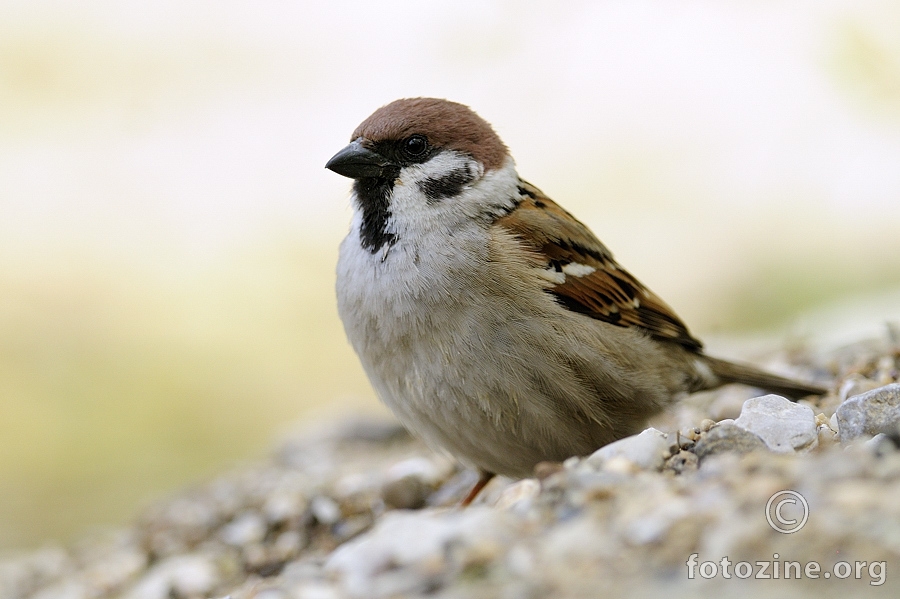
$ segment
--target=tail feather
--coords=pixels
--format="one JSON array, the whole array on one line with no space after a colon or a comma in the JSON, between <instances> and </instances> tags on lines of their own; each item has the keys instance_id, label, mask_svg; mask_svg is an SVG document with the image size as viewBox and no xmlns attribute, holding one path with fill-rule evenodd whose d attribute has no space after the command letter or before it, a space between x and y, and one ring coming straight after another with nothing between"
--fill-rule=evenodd
<instances>
[{"instance_id":1,"label":"tail feather","mask_svg":"<svg viewBox=\"0 0 900 599\"><path fill-rule=\"evenodd\" d=\"M704 356L707 363L722 384L729 383L739 383L759 388L796 400L811 395L823 395L828 392L826 388L812 383L807 383L772 374L750 365L731 362L715 358Z\"/></svg>"}]
</instances>

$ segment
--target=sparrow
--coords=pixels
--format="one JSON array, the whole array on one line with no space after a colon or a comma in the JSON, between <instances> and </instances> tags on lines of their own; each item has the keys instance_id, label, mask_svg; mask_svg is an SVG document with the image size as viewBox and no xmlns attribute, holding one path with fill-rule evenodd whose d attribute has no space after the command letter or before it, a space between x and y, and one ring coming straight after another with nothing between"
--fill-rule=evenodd
<instances>
[{"instance_id":1,"label":"sparrow","mask_svg":"<svg viewBox=\"0 0 900 599\"><path fill-rule=\"evenodd\" d=\"M642 430L648 419L687 394L729 383L742 383L793 398L822 394L826 389L705 355L702 345L670 307L616 262L608 248L580 221L518 175L512 156L491 126L467 106L438 98L399 99L376 110L353 131L350 143L329 160L325 167L352 180L353 212L350 230L340 247L336 284L338 309L349 340L379 397L409 430L482 472L468 502L495 473L520 478L531 476L536 463L589 454L602 446Z\"/></svg>"}]
</instances>

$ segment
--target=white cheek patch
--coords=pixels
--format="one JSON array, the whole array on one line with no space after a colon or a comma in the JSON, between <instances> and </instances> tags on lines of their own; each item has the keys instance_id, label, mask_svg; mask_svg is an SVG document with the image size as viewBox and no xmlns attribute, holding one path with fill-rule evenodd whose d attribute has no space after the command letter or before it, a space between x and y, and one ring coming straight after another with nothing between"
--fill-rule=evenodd
<instances>
[{"instance_id":1,"label":"white cheek patch","mask_svg":"<svg viewBox=\"0 0 900 599\"><path fill-rule=\"evenodd\" d=\"M483 226L484 216L499 208L512 208L517 195L518 177L511 159L501 168L484 173L484 167L468 155L450 150L444 150L422 164L404 167L397 177L390 200L389 231L406 240L421 240L423 236L434 233L445 237L448 231L460 231L470 227L474 230ZM445 181L450 174L456 172L465 173L473 180L460 186L451 197L437 193L430 197L426 192L433 181Z\"/></svg>"},{"instance_id":2,"label":"white cheek patch","mask_svg":"<svg viewBox=\"0 0 900 599\"><path fill-rule=\"evenodd\" d=\"M406 167L401 170L398 179L403 184L411 187L431 179L439 179L452 172L463 169L470 169L473 174L473 179L479 179L483 173L483 167L467 155L452 150L443 150L426 162Z\"/></svg>"},{"instance_id":3,"label":"white cheek patch","mask_svg":"<svg viewBox=\"0 0 900 599\"><path fill-rule=\"evenodd\" d=\"M457 171L469 173L476 181L482 174L483 168L468 156L454 151L443 151L424 163L404 167L396 178L389 209L396 219L401 222L401 226L436 217L438 213L427 209L425 205L429 203L429 198L421 188L431 181L437 180ZM470 188L471 184L463 188L463 194Z\"/></svg>"}]
</instances>

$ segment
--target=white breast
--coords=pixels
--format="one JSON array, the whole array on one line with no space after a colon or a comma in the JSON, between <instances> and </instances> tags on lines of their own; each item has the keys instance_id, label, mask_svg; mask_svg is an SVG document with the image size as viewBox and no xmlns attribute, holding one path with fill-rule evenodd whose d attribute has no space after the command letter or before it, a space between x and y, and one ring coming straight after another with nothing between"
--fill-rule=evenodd
<instances>
[{"instance_id":1,"label":"white breast","mask_svg":"<svg viewBox=\"0 0 900 599\"><path fill-rule=\"evenodd\" d=\"M362 247L358 236L362 222L359 210L355 213L350 232L341 245L337 273L338 305L348 336L362 358L368 347L381 345L381 349L398 339L408 339L423 326L435 326L434 318L445 319L444 313L454 313L454 306L471 302L472 298L466 296L479 288L479 279L489 260L490 222L482 216L494 209L513 208L517 194L518 178L511 158L504 168L485 174L456 196L429 203L417 186L419 182L467 163L480 173L482 167L463 154L444 152L425 164L405 168L401 171L392 193L387 231L395 236L394 241L373 253Z\"/></svg>"}]
</instances>

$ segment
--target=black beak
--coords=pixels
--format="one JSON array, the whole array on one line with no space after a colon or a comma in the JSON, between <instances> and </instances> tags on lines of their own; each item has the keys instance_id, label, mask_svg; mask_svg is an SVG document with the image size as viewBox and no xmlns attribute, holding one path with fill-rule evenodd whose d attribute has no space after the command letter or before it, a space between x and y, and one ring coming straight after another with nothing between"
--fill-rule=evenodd
<instances>
[{"instance_id":1,"label":"black beak","mask_svg":"<svg viewBox=\"0 0 900 599\"><path fill-rule=\"evenodd\" d=\"M332 157L324 167L343 176L356 179L365 177L386 178L391 171L396 170L396 165L380 154L364 147L359 140L355 140Z\"/></svg>"}]
</instances>

